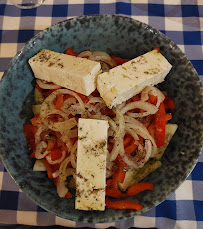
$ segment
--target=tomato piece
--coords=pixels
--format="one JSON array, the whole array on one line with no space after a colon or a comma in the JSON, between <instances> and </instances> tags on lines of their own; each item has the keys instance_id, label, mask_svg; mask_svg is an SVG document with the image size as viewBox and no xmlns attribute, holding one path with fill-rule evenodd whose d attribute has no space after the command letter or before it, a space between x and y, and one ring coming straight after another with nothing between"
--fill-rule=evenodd
<instances>
[{"instance_id":1,"label":"tomato piece","mask_svg":"<svg viewBox=\"0 0 203 229\"><path fill-rule=\"evenodd\" d=\"M110 201L107 197L105 201L106 207L116 209L134 209L138 211L140 211L142 209L142 205L136 202L129 201L125 201L125 200L113 202L111 201Z\"/></svg>"},{"instance_id":2,"label":"tomato piece","mask_svg":"<svg viewBox=\"0 0 203 229\"><path fill-rule=\"evenodd\" d=\"M65 54L73 56L78 56L78 54L74 49L70 48L68 48L65 52Z\"/></svg>"},{"instance_id":3,"label":"tomato piece","mask_svg":"<svg viewBox=\"0 0 203 229\"><path fill-rule=\"evenodd\" d=\"M35 140L35 135L38 128L34 126L31 124L23 124L23 128L25 136L26 139L29 146L32 151L35 151L36 147Z\"/></svg>"}]
</instances>

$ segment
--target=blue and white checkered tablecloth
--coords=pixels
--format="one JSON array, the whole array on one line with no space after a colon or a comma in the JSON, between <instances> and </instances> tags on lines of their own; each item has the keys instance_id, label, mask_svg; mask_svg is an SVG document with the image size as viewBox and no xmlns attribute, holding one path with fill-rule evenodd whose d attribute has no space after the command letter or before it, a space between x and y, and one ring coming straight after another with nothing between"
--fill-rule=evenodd
<instances>
[{"instance_id":1,"label":"blue and white checkered tablecloth","mask_svg":"<svg viewBox=\"0 0 203 229\"><path fill-rule=\"evenodd\" d=\"M71 17L89 14L119 14L131 17L151 25L165 34L178 45L191 61L198 73L203 83L203 0L117 0L46 0L43 5L31 10L22 10L15 7L7 0L0 0L0 79L9 62L16 53L29 39L42 30L58 22ZM157 207L142 215L124 221L102 224L83 224L65 220L47 212L36 205L22 193L11 178L1 162L0 163L0 227L7 224L44 225L61 225L69 227L81 227L104 228L115 226L116 228L145 227L156 227L160 229L199 229L203 228L203 156L201 156L194 170L184 183L165 201Z\"/></svg>"}]
</instances>

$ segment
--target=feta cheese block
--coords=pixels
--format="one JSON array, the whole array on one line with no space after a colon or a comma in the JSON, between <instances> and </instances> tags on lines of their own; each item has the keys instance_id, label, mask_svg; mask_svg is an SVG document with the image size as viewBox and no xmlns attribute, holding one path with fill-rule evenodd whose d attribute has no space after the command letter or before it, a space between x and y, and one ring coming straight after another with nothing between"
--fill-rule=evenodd
<instances>
[{"instance_id":1,"label":"feta cheese block","mask_svg":"<svg viewBox=\"0 0 203 229\"><path fill-rule=\"evenodd\" d=\"M48 50L43 49L37 54L28 61L33 71L36 78L50 82L52 82L62 87L70 89L87 96L91 94L96 88L96 80L98 73L100 73L101 66L99 62L93 61L87 59L64 54L55 52Z\"/></svg>"},{"instance_id":2,"label":"feta cheese block","mask_svg":"<svg viewBox=\"0 0 203 229\"><path fill-rule=\"evenodd\" d=\"M112 69L108 72L105 72L99 75L97 81L97 88L105 102L108 107L111 108L127 100L133 96L139 93L147 86L152 85L152 86L162 82L172 67L172 66L161 53L156 50L154 50L147 53L129 61L123 64Z\"/></svg>"},{"instance_id":3,"label":"feta cheese block","mask_svg":"<svg viewBox=\"0 0 203 229\"><path fill-rule=\"evenodd\" d=\"M105 120L87 119L80 118L78 125L78 139L77 152L76 175L76 193L75 208L81 210L94 210L105 211L105 197L106 175L106 159L107 153L108 121Z\"/></svg>"}]
</instances>

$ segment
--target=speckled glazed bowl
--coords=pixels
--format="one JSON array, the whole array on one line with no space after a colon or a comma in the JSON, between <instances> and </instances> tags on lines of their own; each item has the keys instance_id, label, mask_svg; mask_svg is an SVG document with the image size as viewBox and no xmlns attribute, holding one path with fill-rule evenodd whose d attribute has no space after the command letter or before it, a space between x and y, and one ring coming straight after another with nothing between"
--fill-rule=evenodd
<instances>
[{"instance_id":1,"label":"speckled glazed bowl","mask_svg":"<svg viewBox=\"0 0 203 229\"><path fill-rule=\"evenodd\" d=\"M30 40L25 46L13 59L6 70L0 85L0 149L2 161L12 177L26 195L43 208L59 216L73 221L90 222L109 222L124 219L147 211L166 199L185 179L189 174L195 165L201 150L203 129L203 100L202 87L197 74L192 65L179 48L164 35L151 27L138 21L133 20L127 17L107 15L95 15L93 16L84 16L64 21L45 30ZM87 49L106 51L109 53L125 58L133 58L151 50L155 46L160 47L161 52L173 66L171 71L166 78L166 81L161 85L175 101L176 107L173 113L173 123L177 123L179 127L169 146L162 160L163 166L146 178L145 180L154 183L154 191L146 191L128 199L137 201L143 205L142 211L138 212L131 210L119 210L107 209L103 212L96 211L88 212L75 210L74 205L74 198L68 200L58 197L52 181L48 179L44 172L33 172L32 169L34 163L33 159L29 158L29 152L23 132L23 124L29 121L32 116L31 106L33 102L33 91L35 80L31 70L28 64L28 59L37 53L40 49L48 49L59 52L64 52L69 46L80 52ZM184 156L179 152L185 152Z\"/></svg>"}]
</instances>

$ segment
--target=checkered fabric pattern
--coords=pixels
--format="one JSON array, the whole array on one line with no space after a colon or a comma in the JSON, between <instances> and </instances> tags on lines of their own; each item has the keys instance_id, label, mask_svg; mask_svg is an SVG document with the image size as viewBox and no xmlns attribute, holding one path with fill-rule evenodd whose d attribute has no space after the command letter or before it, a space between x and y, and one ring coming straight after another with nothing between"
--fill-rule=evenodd
<instances>
[{"instance_id":1,"label":"checkered fabric pattern","mask_svg":"<svg viewBox=\"0 0 203 229\"><path fill-rule=\"evenodd\" d=\"M202 82L203 82L203 0L97 0L46 0L42 5L35 9L23 10L19 9L12 5L9 1L1 0L0 3L0 79L9 62L16 53L29 39L42 30L56 23L65 19L77 16L91 14L118 14L128 16L141 21L150 25L161 31L177 44L191 61L197 71ZM201 156L194 170L184 183L163 203L144 214L124 221L102 224L87 224L77 223L60 218L49 213L37 206L22 193L11 178L1 162L0 163L0 225L7 224L46 225L61 225L71 227L79 227L106 228L112 226L117 228L144 227L152 227L172 229L199 229L203 228L203 156Z\"/></svg>"}]
</instances>

